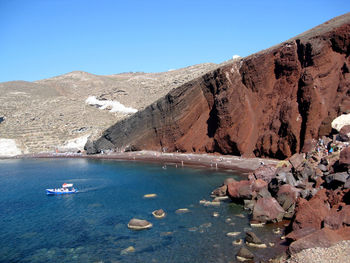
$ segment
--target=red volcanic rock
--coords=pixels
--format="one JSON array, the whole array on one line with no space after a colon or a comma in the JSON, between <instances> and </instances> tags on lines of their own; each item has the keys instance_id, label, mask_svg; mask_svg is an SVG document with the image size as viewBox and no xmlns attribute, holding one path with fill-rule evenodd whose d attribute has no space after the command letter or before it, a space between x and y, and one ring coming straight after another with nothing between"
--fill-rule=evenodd
<instances>
[{"instance_id":1,"label":"red volcanic rock","mask_svg":"<svg viewBox=\"0 0 350 263\"><path fill-rule=\"evenodd\" d=\"M339 160L339 164L342 165L350 165L350 147L347 147L343 149L340 153Z\"/></svg>"},{"instance_id":2,"label":"red volcanic rock","mask_svg":"<svg viewBox=\"0 0 350 263\"><path fill-rule=\"evenodd\" d=\"M255 178L257 179L261 179L268 183L272 180L271 179L275 178L276 168L276 166L274 165L263 165L256 169L253 173Z\"/></svg>"},{"instance_id":3,"label":"red volcanic rock","mask_svg":"<svg viewBox=\"0 0 350 263\"><path fill-rule=\"evenodd\" d=\"M310 234L305 236L294 242L289 246L289 253L293 254L297 253L304 249L318 247L329 247L343 240L350 240L350 228L346 227L336 230L332 230L326 227L316 231Z\"/></svg>"},{"instance_id":4,"label":"red volcanic rock","mask_svg":"<svg viewBox=\"0 0 350 263\"><path fill-rule=\"evenodd\" d=\"M329 205L327 201L328 198L326 193L326 189L321 189L317 194L308 201L304 199L299 199L296 209L295 217L292 225L292 229L295 230L307 228L312 228L316 230L321 229L323 220L328 214L330 210Z\"/></svg>"},{"instance_id":5,"label":"red volcanic rock","mask_svg":"<svg viewBox=\"0 0 350 263\"><path fill-rule=\"evenodd\" d=\"M252 182L247 180L244 180L240 181L232 182L227 185L228 189L228 193L231 198L238 199L251 199L252 197Z\"/></svg>"},{"instance_id":6,"label":"red volcanic rock","mask_svg":"<svg viewBox=\"0 0 350 263\"><path fill-rule=\"evenodd\" d=\"M254 207L253 212L253 221L266 222L277 222L282 220L285 213L284 209L280 206L276 200L276 199L275 199L271 197L267 198L262 198L258 199Z\"/></svg>"},{"instance_id":7,"label":"red volcanic rock","mask_svg":"<svg viewBox=\"0 0 350 263\"><path fill-rule=\"evenodd\" d=\"M268 185L269 184L265 181L261 179L256 179L258 180L254 180L252 186L252 190L258 192L265 188L267 189Z\"/></svg>"},{"instance_id":8,"label":"red volcanic rock","mask_svg":"<svg viewBox=\"0 0 350 263\"><path fill-rule=\"evenodd\" d=\"M340 129L339 134L340 140L345 142L349 141L350 137L350 125L346 125L344 126Z\"/></svg>"},{"instance_id":9,"label":"red volcanic rock","mask_svg":"<svg viewBox=\"0 0 350 263\"><path fill-rule=\"evenodd\" d=\"M299 154L297 153L295 154L289 158L289 161L293 167L293 168L297 169L299 167L303 164L305 160L305 155L303 154Z\"/></svg>"},{"instance_id":10,"label":"red volcanic rock","mask_svg":"<svg viewBox=\"0 0 350 263\"><path fill-rule=\"evenodd\" d=\"M326 216L324 220L324 226L329 228L332 229L338 229L343 227L344 226L350 226L350 205L347 205L344 207L339 211L336 210L338 209L332 209L329 214L329 215Z\"/></svg>"},{"instance_id":11,"label":"red volcanic rock","mask_svg":"<svg viewBox=\"0 0 350 263\"><path fill-rule=\"evenodd\" d=\"M300 151L307 141L328 134L331 130L331 122L338 114L350 109L350 99L348 92L350 81L349 69L350 21L350 12L327 22L279 45L242 59L227 63L217 69L173 90L164 97L141 111L109 128L89 149L89 154L109 149L124 148L128 145L133 145L138 149L189 152L214 152L225 154L253 156L268 156L282 159Z\"/></svg>"}]
</instances>

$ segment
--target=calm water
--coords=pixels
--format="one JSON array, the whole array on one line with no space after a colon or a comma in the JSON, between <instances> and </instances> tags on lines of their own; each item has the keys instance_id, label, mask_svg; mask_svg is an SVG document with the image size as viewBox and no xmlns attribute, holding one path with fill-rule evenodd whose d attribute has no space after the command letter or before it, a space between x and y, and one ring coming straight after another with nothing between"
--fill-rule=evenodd
<instances>
[{"instance_id":1,"label":"calm water","mask_svg":"<svg viewBox=\"0 0 350 263\"><path fill-rule=\"evenodd\" d=\"M211 191L228 177L239 179L239 175L206 169L177 168L170 166L163 170L161 165L127 162L75 159L46 160L0 160L0 262L227 262L232 261L239 247L231 245L234 238L225 237L226 232L243 231L237 238L244 238L244 230L249 229L248 218L236 216L240 214L247 215L240 205L225 203L219 207L205 207L199 204L199 200L208 199ZM45 188L59 187L64 182L73 183L80 192L74 195L58 196L46 196ZM128 221L133 217L145 219L153 223L153 229L141 231L132 231L127 228ZM167 212L165 219L155 219L150 212L161 208ZM271 234L271 228L260 228L258 233L263 239ZM190 208L190 213L176 215L175 210L181 208ZM156 193L159 197L152 199L144 199L143 194ZM258 250L257 251L262 258L269 253L270 249ZM136 251L127 253L123 250L132 245ZM213 212L218 212L220 217L213 217Z\"/></svg>"}]
</instances>

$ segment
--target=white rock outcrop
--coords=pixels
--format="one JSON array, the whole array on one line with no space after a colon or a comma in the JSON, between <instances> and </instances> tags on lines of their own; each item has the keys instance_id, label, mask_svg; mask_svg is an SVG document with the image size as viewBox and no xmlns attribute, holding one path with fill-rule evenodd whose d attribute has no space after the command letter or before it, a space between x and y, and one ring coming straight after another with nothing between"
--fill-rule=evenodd
<instances>
[{"instance_id":1,"label":"white rock outcrop","mask_svg":"<svg viewBox=\"0 0 350 263\"><path fill-rule=\"evenodd\" d=\"M0 157L9 157L18 155L22 154L22 151L18 148L16 143L15 140L11 139L8 139L0 138Z\"/></svg>"},{"instance_id":2,"label":"white rock outcrop","mask_svg":"<svg viewBox=\"0 0 350 263\"><path fill-rule=\"evenodd\" d=\"M339 132L343 126L348 125L350 125L350 114L343 114L333 120L331 124L332 128L338 131Z\"/></svg>"}]
</instances>

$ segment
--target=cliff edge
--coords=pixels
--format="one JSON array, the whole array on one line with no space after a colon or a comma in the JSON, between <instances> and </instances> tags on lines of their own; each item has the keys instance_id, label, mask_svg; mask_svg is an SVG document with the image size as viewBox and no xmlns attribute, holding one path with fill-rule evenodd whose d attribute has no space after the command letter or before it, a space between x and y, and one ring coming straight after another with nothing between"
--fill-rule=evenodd
<instances>
[{"instance_id":1,"label":"cliff edge","mask_svg":"<svg viewBox=\"0 0 350 263\"><path fill-rule=\"evenodd\" d=\"M350 110L350 76L349 72L350 62L350 13L346 13L279 45L242 59L238 59L187 83L171 91L164 97L129 118L115 124L105 131L97 141L87 143L86 148L89 153L96 153L107 150L146 150L192 152L216 152L222 154L269 157L282 159L302 150L309 145L312 140L331 132L331 121L339 115Z\"/></svg>"}]
</instances>

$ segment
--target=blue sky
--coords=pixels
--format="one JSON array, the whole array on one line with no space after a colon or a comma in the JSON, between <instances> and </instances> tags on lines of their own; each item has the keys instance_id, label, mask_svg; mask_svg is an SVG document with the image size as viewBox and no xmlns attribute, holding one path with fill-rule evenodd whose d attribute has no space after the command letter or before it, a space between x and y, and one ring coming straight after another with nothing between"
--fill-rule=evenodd
<instances>
[{"instance_id":1,"label":"blue sky","mask_svg":"<svg viewBox=\"0 0 350 263\"><path fill-rule=\"evenodd\" d=\"M200 0L157 1L147 0L126 0L122 1L96 0L0 0L0 82L14 80L24 80L31 81L46 78L76 70L81 70L96 74L112 74L132 71L157 72L184 67L195 64L209 62L219 63L229 59L235 54L246 56L286 40L334 17L350 11L349 1L337 0L270 1L256 0L249 1L221 0L212 1Z\"/></svg>"}]
</instances>

